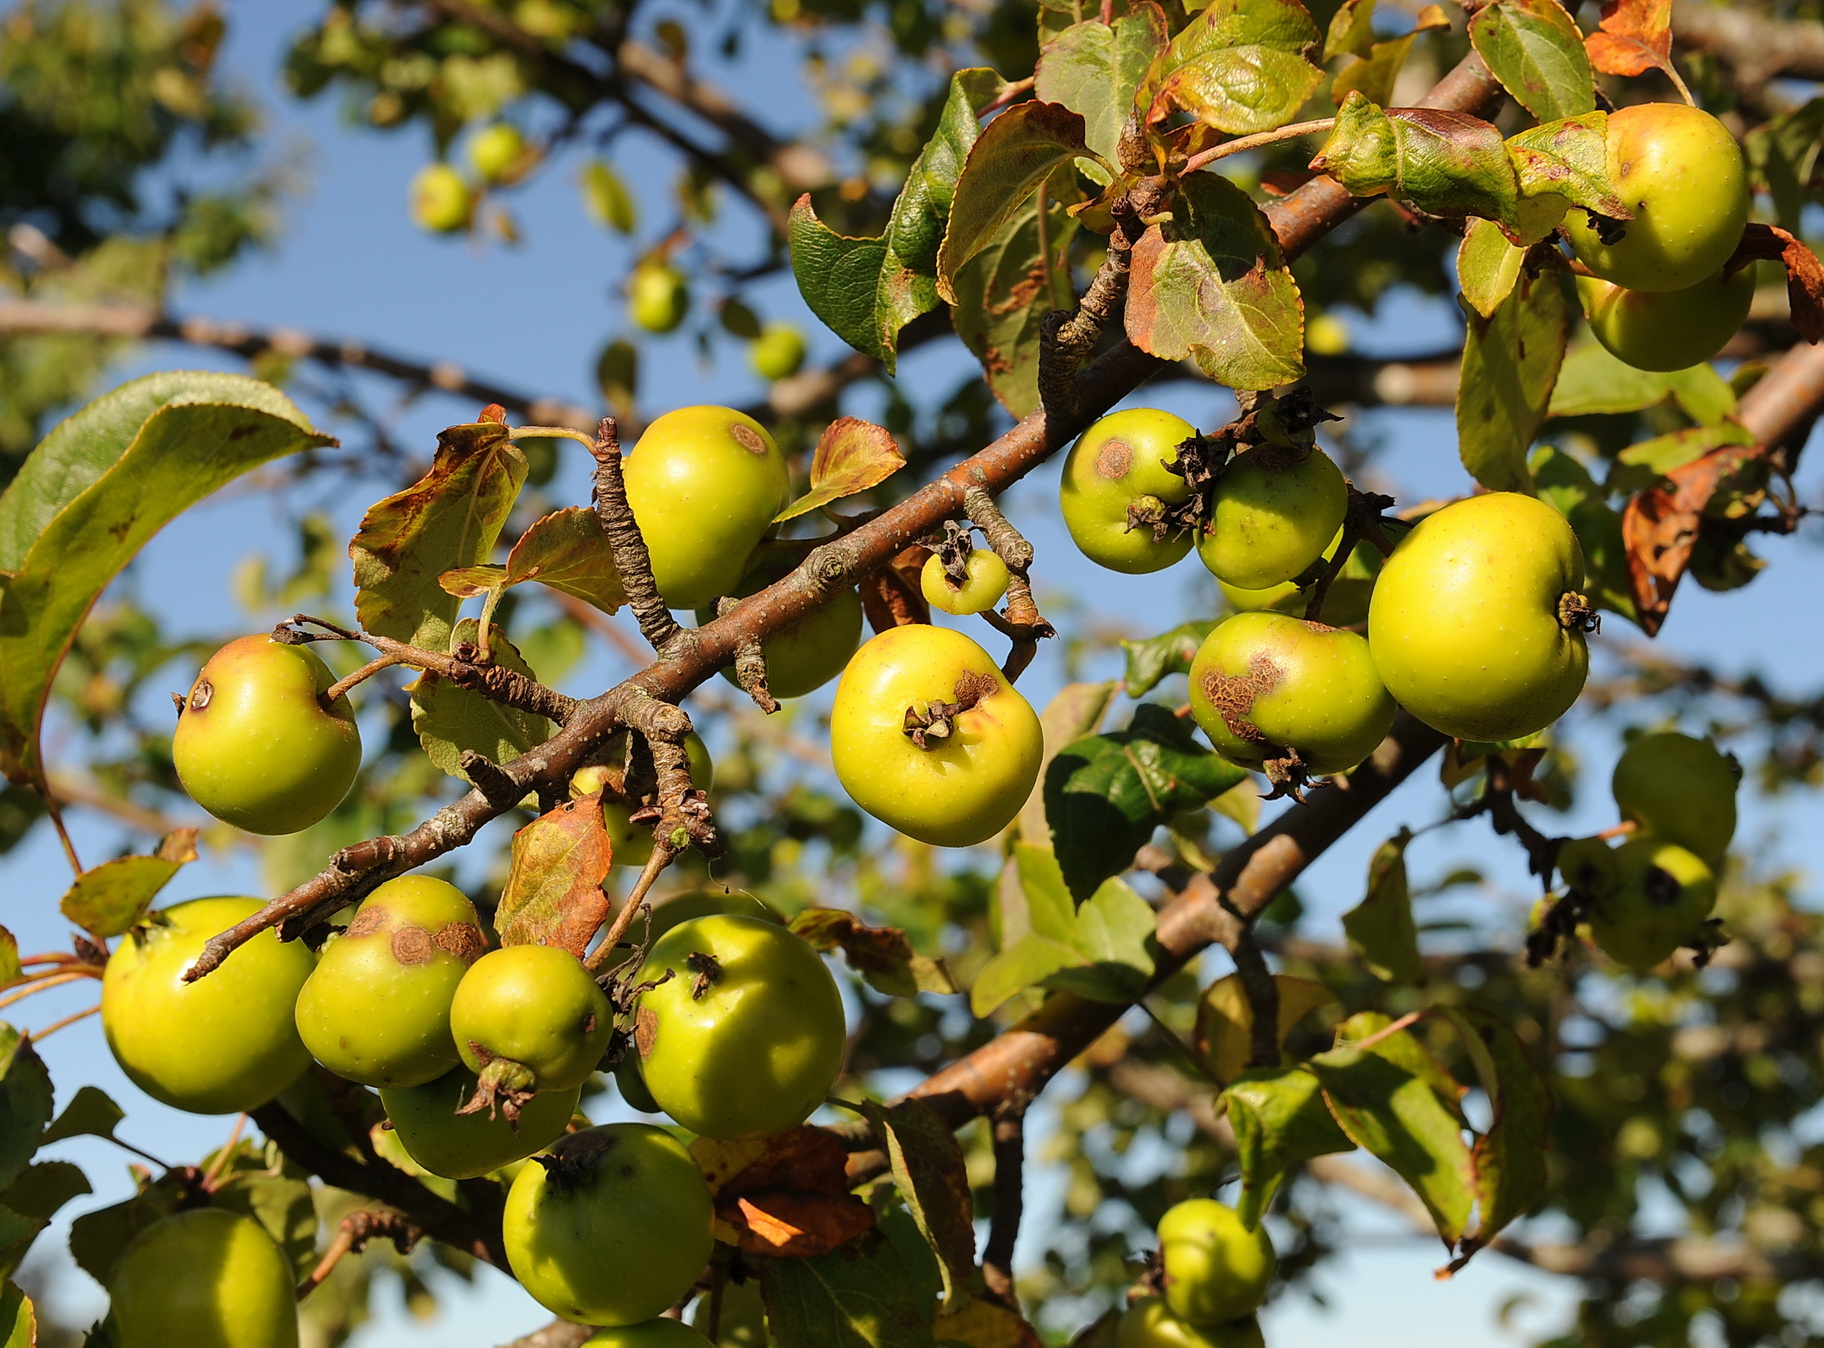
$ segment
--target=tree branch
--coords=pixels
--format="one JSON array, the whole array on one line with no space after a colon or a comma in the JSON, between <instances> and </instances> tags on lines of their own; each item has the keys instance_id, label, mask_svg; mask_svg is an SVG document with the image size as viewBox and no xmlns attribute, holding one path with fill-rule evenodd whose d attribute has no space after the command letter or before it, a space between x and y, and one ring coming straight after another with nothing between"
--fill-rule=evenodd
<instances>
[{"instance_id":1,"label":"tree branch","mask_svg":"<svg viewBox=\"0 0 1824 1348\"><path fill-rule=\"evenodd\" d=\"M989 1298L1018 1314L1019 1305L1012 1272L1012 1258L1023 1213L1023 1171L1025 1156L1024 1119L1028 1101L1017 1096L1002 1104L992 1121L992 1145L994 1168L990 1230L982 1261L982 1274Z\"/></svg>"}]
</instances>

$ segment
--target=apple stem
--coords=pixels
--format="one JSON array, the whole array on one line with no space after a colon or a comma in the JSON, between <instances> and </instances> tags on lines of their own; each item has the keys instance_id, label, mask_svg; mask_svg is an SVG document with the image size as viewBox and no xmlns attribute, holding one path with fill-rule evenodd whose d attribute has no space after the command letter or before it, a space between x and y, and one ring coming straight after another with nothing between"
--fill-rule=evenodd
<instances>
[{"instance_id":1,"label":"apple stem","mask_svg":"<svg viewBox=\"0 0 1824 1348\"><path fill-rule=\"evenodd\" d=\"M1269 131L1241 137L1204 151L1188 159L1180 172L1186 174L1200 169L1223 158L1289 140L1333 130L1337 119L1332 117L1293 124Z\"/></svg>"},{"instance_id":2,"label":"apple stem","mask_svg":"<svg viewBox=\"0 0 1824 1348\"><path fill-rule=\"evenodd\" d=\"M999 615L988 610L983 617L1014 642L1001 671L1010 683L1015 681L1036 655L1038 641L1055 636L1055 629L1040 613L1032 592L1029 570L1034 558L1034 547L1009 520L984 486L977 484L966 489L964 502L968 517L1009 571L1005 608Z\"/></svg>"}]
</instances>

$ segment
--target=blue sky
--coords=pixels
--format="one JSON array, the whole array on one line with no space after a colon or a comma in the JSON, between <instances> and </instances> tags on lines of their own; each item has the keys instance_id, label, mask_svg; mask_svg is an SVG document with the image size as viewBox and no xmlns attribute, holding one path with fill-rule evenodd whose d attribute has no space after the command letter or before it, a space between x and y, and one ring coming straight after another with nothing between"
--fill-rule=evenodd
<instances>
[{"instance_id":1,"label":"blue sky","mask_svg":"<svg viewBox=\"0 0 1824 1348\"><path fill-rule=\"evenodd\" d=\"M384 135L347 127L332 96L302 107L279 95L276 75L295 6L231 3L227 66L264 106L277 139L301 151L310 179L276 248L178 296L179 313L295 327L458 364L494 380L593 406L595 352L623 321L619 284L637 248L590 222L575 191L576 156L558 161L510 200L527 237L519 248L428 238L405 218L405 182L431 151L421 130ZM1274 1348L1316 1348L1344 1326L1357 1348L1441 1348L1493 1332L1498 1307L1520 1296L1523 1324L1542 1331L1570 1305L1569 1285L1486 1255L1450 1284L1432 1281L1441 1253L1375 1212L1356 1207L1364 1239L1320 1277L1328 1308L1291 1296L1269 1309L1266 1324ZM1821 566L1814 537L1761 542L1772 567L1746 591L1719 596L1686 586L1659 643L1799 694L1815 686L1823 664L1816 625L1793 617L1814 613ZM254 497L236 496L210 503L153 543L127 581L181 632L215 633L237 621L228 579L242 556L260 550L286 561L289 541L274 538L272 507ZM1214 609L1214 587L1195 564L1146 580L1112 576L1080 558L1057 523L1055 464L1012 491L1008 509L1039 548L1040 597L1062 613L1075 606L1143 635ZM92 1019L59 1034L45 1048L63 1102L82 1081L99 1083L130 1109L125 1134L154 1152L188 1160L225 1135L228 1121L183 1116L146 1101L117 1072ZM1444 809L1434 778L1423 772L1320 861L1301 885L1314 935L1334 935L1337 915L1360 899L1368 854L1402 824L1425 824ZM395 1305L355 1340L359 1345L499 1342L543 1322L543 1313L505 1277L484 1273L476 1291L451 1297L440 1322L414 1326ZM1418 878L1470 861L1491 875L1491 885L1439 901L1423 917L1470 909L1502 913L1517 934L1530 890L1517 851L1476 822L1428 835L1412 849ZM1384 446L1376 469L1411 499L1466 490L1448 412L1383 412L1365 418ZM682 334L649 347L643 412L706 399L742 404L762 391L732 346L709 368ZM50 835L41 833L4 860L8 923L29 951L68 941L54 903L68 876ZM1742 837L1760 858L1810 869L1823 818L1814 795L1745 803ZM1387 352L1431 350L1454 331L1448 310L1396 297L1375 321L1354 324L1362 347ZM812 105L759 51L724 79L781 128L809 119ZM181 874L167 895L171 900L258 884L247 858L213 853ZM399 412L400 441L426 453L438 427L473 417L474 406L434 394ZM813 321L784 276L760 289L762 316L794 319L812 333L813 359L834 359L847 348ZM125 1193L124 1156L101 1143L74 1142L62 1153L89 1166L101 1192L74 1211ZM1142 398L1209 426L1227 418L1222 391L1176 384ZM908 388L946 387L968 360L957 351L923 349L901 366ZM670 180L670 161L648 141L627 136L615 161L629 181ZM141 353L118 373L231 363L191 349L158 346ZM1045 651L1021 685L1040 704L1068 677L1058 648ZM21 1023L39 1026L85 1004L86 992L49 994L27 1008ZM595 653L569 678L569 691L597 691L620 668L611 655ZM77 836L90 860L109 854L118 836L104 822L77 816ZM74 1270L57 1282L72 1314L96 1309L99 1292ZM559 484L574 502L588 499L580 446L568 445ZM1596 788L1578 815L1552 831L1594 830L1614 822ZM1591 782L1605 780L1614 749L1604 738L1580 745ZM379 489L332 503L345 535ZM1034 1169L1034 1225L1056 1193ZM1821 468L1814 460L1800 478L1806 500L1818 500ZM1617 621L1596 645L1640 639ZM1084 667L1078 677L1112 677L1112 659ZM186 685L192 671L171 670L171 687ZM813 726L818 703L794 713ZM647 220L641 244L667 223Z\"/></svg>"}]
</instances>

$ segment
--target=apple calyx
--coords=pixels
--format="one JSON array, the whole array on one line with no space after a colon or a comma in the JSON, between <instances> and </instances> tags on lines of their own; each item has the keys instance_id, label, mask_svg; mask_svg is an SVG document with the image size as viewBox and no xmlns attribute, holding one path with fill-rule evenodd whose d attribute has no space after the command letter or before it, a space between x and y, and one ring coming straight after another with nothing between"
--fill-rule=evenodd
<instances>
[{"instance_id":1,"label":"apple calyx","mask_svg":"<svg viewBox=\"0 0 1824 1348\"><path fill-rule=\"evenodd\" d=\"M471 1040L470 1049L484 1065L478 1076L478 1084L470 1099L455 1111L459 1115L477 1114L485 1110L491 1121L497 1114L504 1116L514 1131L518 1131L519 1115L536 1094L536 1078L531 1069L518 1062L491 1054L485 1047Z\"/></svg>"},{"instance_id":2,"label":"apple calyx","mask_svg":"<svg viewBox=\"0 0 1824 1348\"><path fill-rule=\"evenodd\" d=\"M1560 597L1557 613L1559 624L1568 631L1587 633L1599 633L1601 629L1601 618L1587 597L1571 590Z\"/></svg>"},{"instance_id":3,"label":"apple calyx","mask_svg":"<svg viewBox=\"0 0 1824 1348\"><path fill-rule=\"evenodd\" d=\"M967 671L958 678L953 689L954 702L936 700L920 706L915 703L906 709L903 726L905 732L920 749L930 748L929 741L948 738L953 731L955 718L998 690L999 682L991 676Z\"/></svg>"}]
</instances>

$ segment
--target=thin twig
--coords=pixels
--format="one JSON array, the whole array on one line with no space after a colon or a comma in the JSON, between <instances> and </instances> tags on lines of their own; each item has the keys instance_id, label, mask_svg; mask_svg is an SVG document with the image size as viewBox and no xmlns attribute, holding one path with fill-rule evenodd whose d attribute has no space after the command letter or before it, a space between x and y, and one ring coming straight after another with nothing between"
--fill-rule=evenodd
<instances>
[{"instance_id":1,"label":"thin twig","mask_svg":"<svg viewBox=\"0 0 1824 1348\"><path fill-rule=\"evenodd\" d=\"M1332 117L1288 125L1274 130L1241 137L1197 154L1186 161L1180 172L1188 174L1226 157L1292 139L1333 130L1337 119Z\"/></svg>"},{"instance_id":2,"label":"thin twig","mask_svg":"<svg viewBox=\"0 0 1824 1348\"><path fill-rule=\"evenodd\" d=\"M41 1042L59 1030L100 1012L102 1006L98 1003L93 1006L65 1017L34 1033L28 1037L34 1045Z\"/></svg>"},{"instance_id":3,"label":"thin twig","mask_svg":"<svg viewBox=\"0 0 1824 1348\"><path fill-rule=\"evenodd\" d=\"M994 1171L989 1237L983 1255L982 1272L988 1298L1017 1313L1019 1308L1012 1270L1012 1258L1023 1214L1023 1171L1025 1156L1024 1119L1028 1101L1022 1097L1011 1098L997 1111L992 1121L992 1144Z\"/></svg>"},{"instance_id":4,"label":"thin twig","mask_svg":"<svg viewBox=\"0 0 1824 1348\"><path fill-rule=\"evenodd\" d=\"M228 1138L212 1159L208 1168L201 1178L200 1187L206 1192L213 1192L217 1182L229 1163L247 1123L248 1115L244 1112L237 1115Z\"/></svg>"}]
</instances>

